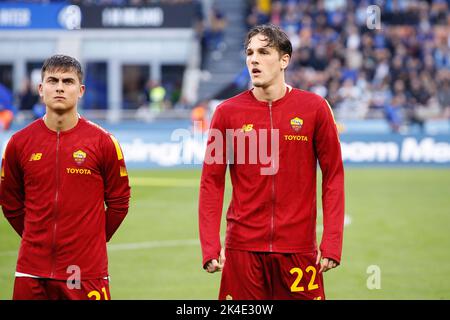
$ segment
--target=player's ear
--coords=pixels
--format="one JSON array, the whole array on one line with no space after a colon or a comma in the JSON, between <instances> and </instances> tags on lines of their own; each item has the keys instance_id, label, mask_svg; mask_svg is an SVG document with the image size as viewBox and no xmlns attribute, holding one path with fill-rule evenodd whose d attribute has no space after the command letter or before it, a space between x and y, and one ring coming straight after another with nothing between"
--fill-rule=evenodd
<instances>
[{"instance_id":1,"label":"player's ear","mask_svg":"<svg viewBox=\"0 0 450 320\"><path fill-rule=\"evenodd\" d=\"M82 98L84 94L85 90L85 85L80 85L80 89L79 98Z\"/></svg>"},{"instance_id":2,"label":"player's ear","mask_svg":"<svg viewBox=\"0 0 450 320\"><path fill-rule=\"evenodd\" d=\"M285 54L281 56L281 67L284 71L287 68L290 61L290 57L289 54Z\"/></svg>"},{"instance_id":3,"label":"player's ear","mask_svg":"<svg viewBox=\"0 0 450 320\"><path fill-rule=\"evenodd\" d=\"M39 95L42 99L43 95L43 87L42 83L39 83L38 88Z\"/></svg>"}]
</instances>

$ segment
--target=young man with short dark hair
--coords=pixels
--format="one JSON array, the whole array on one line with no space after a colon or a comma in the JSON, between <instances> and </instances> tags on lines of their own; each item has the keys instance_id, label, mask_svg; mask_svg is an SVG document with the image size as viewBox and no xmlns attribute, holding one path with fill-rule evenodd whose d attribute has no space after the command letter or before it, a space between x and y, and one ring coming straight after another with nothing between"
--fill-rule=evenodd
<instances>
[{"instance_id":1,"label":"young man with short dark hair","mask_svg":"<svg viewBox=\"0 0 450 320\"><path fill-rule=\"evenodd\" d=\"M343 237L344 207L344 173L339 138L332 111L326 100L315 94L285 85L285 71L290 61L292 49L289 39L281 29L272 25L255 26L248 34L245 45L247 56L246 62L253 88L225 101L218 106L211 122L208 144L201 179L199 203L199 226L204 268L207 272L223 271L218 299L325 299L322 272L340 265ZM227 162L229 166L233 189L231 202L228 208L225 245L223 249L220 242L220 229ZM317 161L322 171L322 200L324 229L319 249L316 243L316 185Z\"/></svg>"}]
</instances>

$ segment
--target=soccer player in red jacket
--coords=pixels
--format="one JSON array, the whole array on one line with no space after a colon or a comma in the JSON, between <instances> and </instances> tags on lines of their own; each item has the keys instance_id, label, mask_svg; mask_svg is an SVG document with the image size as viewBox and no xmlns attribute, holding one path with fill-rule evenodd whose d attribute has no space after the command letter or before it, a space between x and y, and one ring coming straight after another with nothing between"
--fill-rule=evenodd
<instances>
[{"instance_id":1,"label":"soccer player in red jacket","mask_svg":"<svg viewBox=\"0 0 450 320\"><path fill-rule=\"evenodd\" d=\"M123 155L117 139L105 130L81 117L77 111L77 102L83 95L85 87L82 83L83 75L80 63L70 56L55 55L46 60L42 68L42 82L39 86L39 92L46 106L46 114L12 136L3 155L0 189L0 199L4 215L15 230L22 238L17 263L13 299L110 299L107 251L106 245L127 214L129 205L130 189Z\"/></svg>"},{"instance_id":2,"label":"soccer player in red jacket","mask_svg":"<svg viewBox=\"0 0 450 320\"><path fill-rule=\"evenodd\" d=\"M219 295L219 299L324 299L323 272L340 265L343 237L344 207L344 173L339 138L332 112L326 100L315 94L285 85L284 72L291 58L292 46L286 34L279 28L272 25L262 25L249 30L246 41L246 64L251 77L253 88L225 101L218 106L212 118L201 180L199 202L199 227L204 269L210 273L223 270ZM232 198L228 208L225 245L222 249L220 238L220 229L227 162L229 166L232 186ZM316 242L316 185L317 161L322 171L323 234L319 248Z\"/></svg>"}]
</instances>

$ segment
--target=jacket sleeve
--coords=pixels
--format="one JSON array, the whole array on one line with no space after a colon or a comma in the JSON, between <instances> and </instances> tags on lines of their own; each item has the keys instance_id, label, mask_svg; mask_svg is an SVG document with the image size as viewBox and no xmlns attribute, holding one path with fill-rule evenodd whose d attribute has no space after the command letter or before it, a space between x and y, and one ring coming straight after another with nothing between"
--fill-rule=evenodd
<instances>
[{"instance_id":1,"label":"jacket sleeve","mask_svg":"<svg viewBox=\"0 0 450 320\"><path fill-rule=\"evenodd\" d=\"M331 108L326 100L323 100L317 112L317 124L315 134L315 147L320 166L322 173L322 192L323 224L324 228L320 248L323 257L333 259L340 264L342 250L344 218L344 172L339 138L337 128Z\"/></svg>"},{"instance_id":2,"label":"jacket sleeve","mask_svg":"<svg viewBox=\"0 0 450 320\"><path fill-rule=\"evenodd\" d=\"M202 263L203 268L207 262L213 259L218 259L221 250L220 235L220 231L225 183L225 175L227 166L226 153L226 141L224 120L221 114L220 105L216 110L211 121L201 179L199 197L199 228L200 240L202 251Z\"/></svg>"},{"instance_id":3,"label":"jacket sleeve","mask_svg":"<svg viewBox=\"0 0 450 320\"><path fill-rule=\"evenodd\" d=\"M128 212L130 195L130 189L127 171L121 147L116 139L113 135L108 135L104 142L104 159L103 176L105 195L104 193L104 198L106 206L106 217L105 221L106 241L109 241L122 222Z\"/></svg>"},{"instance_id":4,"label":"jacket sleeve","mask_svg":"<svg viewBox=\"0 0 450 320\"><path fill-rule=\"evenodd\" d=\"M10 139L2 158L1 176L0 191L0 202L4 215L17 233L21 236L24 230L24 220L25 216L24 205L25 196L24 194L23 171L20 165L20 159L17 150L14 136Z\"/></svg>"}]
</instances>

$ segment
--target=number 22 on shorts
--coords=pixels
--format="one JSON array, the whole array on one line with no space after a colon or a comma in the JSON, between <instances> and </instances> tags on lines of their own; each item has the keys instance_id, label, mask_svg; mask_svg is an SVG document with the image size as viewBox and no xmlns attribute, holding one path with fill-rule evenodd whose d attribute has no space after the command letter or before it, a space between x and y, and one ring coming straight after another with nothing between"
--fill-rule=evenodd
<instances>
[{"instance_id":1,"label":"number 22 on shorts","mask_svg":"<svg viewBox=\"0 0 450 320\"><path fill-rule=\"evenodd\" d=\"M297 276L290 288L291 292L302 292L306 289L302 286L298 286L300 282L303 277L303 271L301 268L295 267L290 269L290 273L293 274L297 273ZM317 272L316 268L312 266L308 266L305 271L308 273L312 272L310 280L308 284L308 289L309 291L314 290L319 288L318 284L314 283L316 276Z\"/></svg>"}]
</instances>

